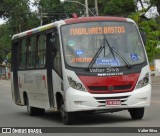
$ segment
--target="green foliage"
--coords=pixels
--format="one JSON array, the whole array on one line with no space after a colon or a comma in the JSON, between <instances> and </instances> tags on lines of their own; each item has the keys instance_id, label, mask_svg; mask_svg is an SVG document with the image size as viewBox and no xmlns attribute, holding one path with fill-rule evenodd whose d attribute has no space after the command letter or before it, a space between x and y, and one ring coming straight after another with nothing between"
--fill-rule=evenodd
<instances>
[{"instance_id":1,"label":"green foliage","mask_svg":"<svg viewBox=\"0 0 160 136\"><path fill-rule=\"evenodd\" d=\"M37 17L36 14L32 13L31 12L29 8L29 1L27 0L2 0L2 2L0 6L0 17L7 18L7 23L3 25L0 25L0 63L2 63L2 62L6 56L5 57L4 50L5 48L10 49L11 49L11 39L12 35L18 33L32 28L38 26L39 22Z\"/></svg>"},{"instance_id":2,"label":"green foliage","mask_svg":"<svg viewBox=\"0 0 160 136\"><path fill-rule=\"evenodd\" d=\"M4 49L5 50L6 49L10 49L11 41L11 33L9 27L8 29L8 25L1 25L0 28L0 63L3 62L3 61L5 57Z\"/></svg>"},{"instance_id":3,"label":"green foliage","mask_svg":"<svg viewBox=\"0 0 160 136\"><path fill-rule=\"evenodd\" d=\"M140 20L140 18L141 12L133 12L135 13L131 13L128 17L132 19L138 24L139 24Z\"/></svg>"},{"instance_id":4,"label":"green foliage","mask_svg":"<svg viewBox=\"0 0 160 136\"><path fill-rule=\"evenodd\" d=\"M80 4L74 2L70 2L60 3L60 0L53 0L55 1L47 0L42 0L37 4L36 2L35 4L38 8L41 13L42 11L43 20L43 24L49 23L54 21L57 20L63 19L71 17L73 13L75 13L81 16L83 14L85 14L85 7Z\"/></svg>"},{"instance_id":5,"label":"green foliage","mask_svg":"<svg viewBox=\"0 0 160 136\"><path fill-rule=\"evenodd\" d=\"M135 21L138 25L139 27L144 28L144 30L146 33L147 40L146 43L146 50L148 55L149 61L152 61L153 57L158 53L160 53L160 49L158 48L160 37L160 26L155 19L142 19L143 17L141 15L143 11L139 11L141 12L133 13L129 16L129 17L135 20Z\"/></svg>"},{"instance_id":6,"label":"green foliage","mask_svg":"<svg viewBox=\"0 0 160 136\"><path fill-rule=\"evenodd\" d=\"M149 59L149 61L152 61L153 57L158 53L159 53L159 49L157 47L159 40L160 33L160 29L158 29L158 25L159 26L155 20L153 19L149 19L151 20L145 21L140 22L139 26L144 28L144 31L145 29L147 35L147 39L146 48Z\"/></svg>"},{"instance_id":7,"label":"green foliage","mask_svg":"<svg viewBox=\"0 0 160 136\"><path fill-rule=\"evenodd\" d=\"M105 14L108 15L115 15L117 16L126 15L130 13L135 11L135 7L136 8L133 0L108 0L107 5L104 10Z\"/></svg>"}]
</instances>

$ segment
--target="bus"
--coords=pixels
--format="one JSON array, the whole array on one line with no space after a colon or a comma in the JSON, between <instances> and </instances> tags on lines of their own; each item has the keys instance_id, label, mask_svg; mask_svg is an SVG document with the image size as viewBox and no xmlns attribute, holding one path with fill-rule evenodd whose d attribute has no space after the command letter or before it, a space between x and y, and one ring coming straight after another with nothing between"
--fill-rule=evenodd
<instances>
[{"instance_id":1,"label":"bus","mask_svg":"<svg viewBox=\"0 0 160 136\"><path fill-rule=\"evenodd\" d=\"M46 110L50 110L60 112L63 123L67 125L75 122L76 120L77 113L86 113L90 114L97 113L103 113L116 112L124 110L128 111L132 119L143 119L145 108L150 106L151 96L151 83L150 68L144 44L145 42L145 37L143 33L141 34L136 24L132 19L120 17L99 16L95 17L86 17L72 18L58 21L42 26L17 34L12 37L12 47L11 82L12 97L15 104L22 106L27 106L27 112L31 115L42 115Z\"/></svg>"}]
</instances>

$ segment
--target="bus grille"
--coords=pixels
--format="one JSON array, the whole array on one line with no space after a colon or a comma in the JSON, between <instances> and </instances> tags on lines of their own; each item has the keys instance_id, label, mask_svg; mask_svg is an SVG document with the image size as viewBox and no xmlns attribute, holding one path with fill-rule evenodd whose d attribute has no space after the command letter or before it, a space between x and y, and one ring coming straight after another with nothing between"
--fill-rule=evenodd
<instances>
[{"instance_id":1,"label":"bus grille","mask_svg":"<svg viewBox=\"0 0 160 136\"><path fill-rule=\"evenodd\" d=\"M116 93L127 92L131 91L132 86L130 83L129 85L125 85L115 86L88 86L89 92L92 93L98 94L99 93Z\"/></svg>"}]
</instances>

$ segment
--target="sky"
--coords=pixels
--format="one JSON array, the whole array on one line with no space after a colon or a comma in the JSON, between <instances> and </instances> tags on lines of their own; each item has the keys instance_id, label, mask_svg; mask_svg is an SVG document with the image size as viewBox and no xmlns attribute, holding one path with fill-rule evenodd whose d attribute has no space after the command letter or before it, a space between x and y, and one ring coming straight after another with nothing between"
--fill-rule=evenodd
<instances>
[{"instance_id":1,"label":"sky","mask_svg":"<svg viewBox=\"0 0 160 136\"><path fill-rule=\"evenodd\" d=\"M4 20L0 18L0 25L4 23L5 21Z\"/></svg>"},{"instance_id":2,"label":"sky","mask_svg":"<svg viewBox=\"0 0 160 136\"><path fill-rule=\"evenodd\" d=\"M154 18L158 15L160 14L157 12L157 7L156 6L152 6L149 10L145 15L147 18ZM138 10L141 10L142 8L140 3L138 2L137 4ZM147 3L143 3L144 8L147 8L149 5Z\"/></svg>"}]
</instances>

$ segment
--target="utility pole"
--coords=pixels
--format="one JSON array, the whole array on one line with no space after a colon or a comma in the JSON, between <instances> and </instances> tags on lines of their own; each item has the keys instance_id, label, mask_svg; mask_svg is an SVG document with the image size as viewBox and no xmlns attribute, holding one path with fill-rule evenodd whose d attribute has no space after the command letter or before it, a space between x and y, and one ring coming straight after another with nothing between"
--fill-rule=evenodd
<instances>
[{"instance_id":1,"label":"utility pole","mask_svg":"<svg viewBox=\"0 0 160 136\"><path fill-rule=\"evenodd\" d=\"M60 0L61 3L67 2L71 2L79 4L85 7L86 11L86 16L89 17L89 11L94 17L94 13L88 8L88 0L85 0L85 5L77 1L73 0Z\"/></svg>"},{"instance_id":2,"label":"utility pole","mask_svg":"<svg viewBox=\"0 0 160 136\"><path fill-rule=\"evenodd\" d=\"M95 6L96 16L98 16L98 5L97 0L95 0Z\"/></svg>"},{"instance_id":3,"label":"utility pole","mask_svg":"<svg viewBox=\"0 0 160 136\"><path fill-rule=\"evenodd\" d=\"M85 0L86 13L86 16L89 17L88 4L88 0Z\"/></svg>"},{"instance_id":4,"label":"utility pole","mask_svg":"<svg viewBox=\"0 0 160 136\"><path fill-rule=\"evenodd\" d=\"M40 26L42 26L43 21L43 17L42 8L40 7L39 11L40 9Z\"/></svg>"}]
</instances>

